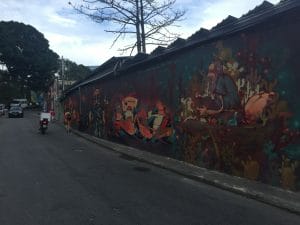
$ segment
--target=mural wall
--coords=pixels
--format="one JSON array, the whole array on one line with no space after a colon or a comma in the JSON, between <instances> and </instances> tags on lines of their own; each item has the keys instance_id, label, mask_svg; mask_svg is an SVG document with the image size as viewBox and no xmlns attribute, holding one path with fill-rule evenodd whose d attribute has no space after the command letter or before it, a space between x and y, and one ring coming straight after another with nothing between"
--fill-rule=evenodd
<instances>
[{"instance_id":1,"label":"mural wall","mask_svg":"<svg viewBox=\"0 0 300 225\"><path fill-rule=\"evenodd\" d=\"M73 112L72 126L95 136L119 142L188 162L196 165L255 180L293 190L300 190L300 129L300 103L299 99L300 69L300 43L299 19L287 22L281 22L261 25L253 29L179 53L159 63L141 67L133 73L123 74L116 78L87 85L71 93L65 102L65 108Z\"/></svg>"}]
</instances>

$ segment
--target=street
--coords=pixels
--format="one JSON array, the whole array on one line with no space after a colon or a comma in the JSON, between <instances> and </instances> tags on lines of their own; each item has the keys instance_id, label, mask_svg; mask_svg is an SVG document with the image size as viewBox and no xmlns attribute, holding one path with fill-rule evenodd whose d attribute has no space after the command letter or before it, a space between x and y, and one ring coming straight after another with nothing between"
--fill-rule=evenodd
<instances>
[{"instance_id":1,"label":"street","mask_svg":"<svg viewBox=\"0 0 300 225\"><path fill-rule=\"evenodd\" d=\"M201 183L139 161L104 148L89 142L71 133L67 134L62 126L52 123L44 136L38 132L38 112L25 111L25 118L14 118L0 117L0 225L143 225L239 225L254 224L291 225L300 224L300 217L292 213Z\"/></svg>"}]
</instances>

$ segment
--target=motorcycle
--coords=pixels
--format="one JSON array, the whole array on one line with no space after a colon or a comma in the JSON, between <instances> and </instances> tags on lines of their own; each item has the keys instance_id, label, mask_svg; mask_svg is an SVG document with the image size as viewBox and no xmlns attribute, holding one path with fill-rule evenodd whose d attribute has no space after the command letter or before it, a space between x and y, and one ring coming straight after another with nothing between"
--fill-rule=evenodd
<instances>
[{"instance_id":1,"label":"motorcycle","mask_svg":"<svg viewBox=\"0 0 300 225\"><path fill-rule=\"evenodd\" d=\"M40 122L40 126L39 130L40 130L42 134L45 134L46 130L47 130L49 121L48 120L47 118L43 118Z\"/></svg>"}]
</instances>

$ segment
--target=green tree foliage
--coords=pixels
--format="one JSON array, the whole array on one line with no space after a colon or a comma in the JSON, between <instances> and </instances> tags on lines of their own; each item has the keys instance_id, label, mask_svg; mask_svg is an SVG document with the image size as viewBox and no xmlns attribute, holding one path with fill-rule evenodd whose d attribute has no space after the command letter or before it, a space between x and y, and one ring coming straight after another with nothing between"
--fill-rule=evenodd
<instances>
[{"instance_id":1,"label":"green tree foliage","mask_svg":"<svg viewBox=\"0 0 300 225\"><path fill-rule=\"evenodd\" d=\"M0 103L5 103L3 104L8 105L11 100L12 100L13 96L21 96L20 89L18 88L17 87L13 81L9 81L8 71L0 70Z\"/></svg>"},{"instance_id":2,"label":"green tree foliage","mask_svg":"<svg viewBox=\"0 0 300 225\"><path fill-rule=\"evenodd\" d=\"M89 75L91 72L91 70L87 67L81 64L79 65L67 59L65 59L63 60L65 72L64 73L64 79L66 80L73 81L77 81L82 79ZM60 66L62 62L60 59ZM59 73L61 76L61 69Z\"/></svg>"},{"instance_id":3,"label":"green tree foliage","mask_svg":"<svg viewBox=\"0 0 300 225\"><path fill-rule=\"evenodd\" d=\"M42 34L33 27L25 24L11 21L9 22L0 21L0 63L6 65L8 80L6 77L6 82L17 85L24 97L26 91L30 90L37 91L45 91L52 82L54 78L54 74L57 70L59 65L58 56L56 53L49 49L49 44Z\"/></svg>"}]
</instances>

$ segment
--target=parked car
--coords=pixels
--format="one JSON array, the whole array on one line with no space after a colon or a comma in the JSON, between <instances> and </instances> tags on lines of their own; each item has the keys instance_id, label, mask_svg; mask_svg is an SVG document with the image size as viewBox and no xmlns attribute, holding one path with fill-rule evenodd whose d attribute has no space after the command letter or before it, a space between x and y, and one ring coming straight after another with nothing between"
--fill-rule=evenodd
<instances>
[{"instance_id":1,"label":"parked car","mask_svg":"<svg viewBox=\"0 0 300 225\"><path fill-rule=\"evenodd\" d=\"M16 105L18 105L22 107L23 109L28 107L28 104L27 99L13 99L13 101L11 105L11 107L13 103L14 107Z\"/></svg>"},{"instance_id":2,"label":"parked car","mask_svg":"<svg viewBox=\"0 0 300 225\"><path fill-rule=\"evenodd\" d=\"M5 115L5 110L6 112L5 105L4 104L0 104L0 116Z\"/></svg>"},{"instance_id":3,"label":"parked car","mask_svg":"<svg viewBox=\"0 0 300 225\"><path fill-rule=\"evenodd\" d=\"M21 106L20 102L18 101L12 101L9 106L10 108L13 107L17 107Z\"/></svg>"},{"instance_id":4,"label":"parked car","mask_svg":"<svg viewBox=\"0 0 300 225\"><path fill-rule=\"evenodd\" d=\"M23 108L20 106L14 106L10 107L10 108L8 112L8 116L9 118L16 117L22 117L20 118L24 117L24 115Z\"/></svg>"}]
</instances>

